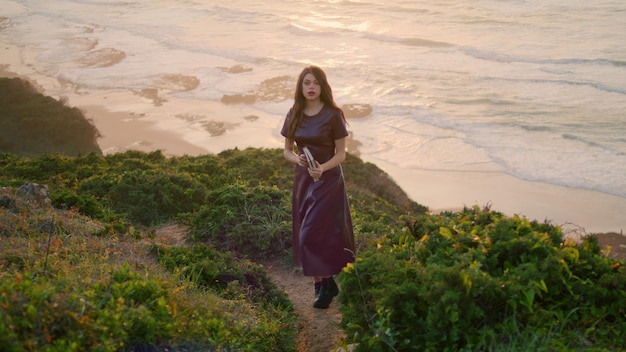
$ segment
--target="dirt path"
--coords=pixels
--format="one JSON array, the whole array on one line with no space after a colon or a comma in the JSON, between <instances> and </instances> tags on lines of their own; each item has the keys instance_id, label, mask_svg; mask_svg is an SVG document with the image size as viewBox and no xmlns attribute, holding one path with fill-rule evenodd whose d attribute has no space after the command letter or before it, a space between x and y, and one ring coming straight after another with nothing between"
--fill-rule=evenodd
<instances>
[{"instance_id":1,"label":"dirt path","mask_svg":"<svg viewBox=\"0 0 626 352\"><path fill-rule=\"evenodd\" d=\"M276 262L263 263L268 273L277 286L285 291L293 304L296 313L299 317L299 332L296 342L296 351L301 352L321 352L344 351L339 345L344 336L343 332L339 326L341 315L338 308L339 304L335 298L328 309L316 309L312 307L314 296L314 286L311 278L304 277L300 271L288 268L283 264Z\"/></svg>"}]
</instances>

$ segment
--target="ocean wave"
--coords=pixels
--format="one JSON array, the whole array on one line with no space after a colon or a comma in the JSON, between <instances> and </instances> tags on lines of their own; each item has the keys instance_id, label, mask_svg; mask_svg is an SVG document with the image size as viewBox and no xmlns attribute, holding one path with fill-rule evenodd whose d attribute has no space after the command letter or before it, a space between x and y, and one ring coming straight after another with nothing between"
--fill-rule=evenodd
<instances>
[{"instance_id":1,"label":"ocean wave","mask_svg":"<svg viewBox=\"0 0 626 352\"><path fill-rule=\"evenodd\" d=\"M512 176L528 181L539 182L575 188L591 190L626 198L626 183L623 176L626 171L622 165L626 165L626 160L625 156L608 152L600 153L595 153L589 150L566 150L554 149L538 146L530 146L525 149L517 147L513 148L487 148L486 150L491 160Z\"/></svg>"},{"instance_id":2,"label":"ocean wave","mask_svg":"<svg viewBox=\"0 0 626 352\"><path fill-rule=\"evenodd\" d=\"M461 47L461 50L469 56L479 59L499 62L504 63L519 63L542 64L565 65L590 65L610 65L618 67L626 67L626 61L601 58L588 59L580 58L552 59L524 57L491 51L480 50L473 47Z\"/></svg>"},{"instance_id":3,"label":"ocean wave","mask_svg":"<svg viewBox=\"0 0 626 352\"><path fill-rule=\"evenodd\" d=\"M548 126L538 125L527 125L523 124L525 125L520 125L519 127L527 131L534 132L552 132L553 130L554 129Z\"/></svg>"},{"instance_id":4,"label":"ocean wave","mask_svg":"<svg viewBox=\"0 0 626 352\"><path fill-rule=\"evenodd\" d=\"M462 99L444 98L443 101L447 103L459 105L497 105L501 106L508 105L515 105L514 101L500 99L486 98L472 98Z\"/></svg>"},{"instance_id":5,"label":"ocean wave","mask_svg":"<svg viewBox=\"0 0 626 352\"><path fill-rule=\"evenodd\" d=\"M121 6L128 7L132 7L136 5L136 3L132 1L112 1L90 0L73 0L77 3L80 4L84 4L109 7L116 7Z\"/></svg>"},{"instance_id":6,"label":"ocean wave","mask_svg":"<svg viewBox=\"0 0 626 352\"><path fill-rule=\"evenodd\" d=\"M454 44L449 43L445 42L435 41L423 38L415 37L399 37L369 32L364 34L367 38L381 42L396 43L408 46L424 47L431 48L445 48L454 46Z\"/></svg>"},{"instance_id":7,"label":"ocean wave","mask_svg":"<svg viewBox=\"0 0 626 352\"><path fill-rule=\"evenodd\" d=\"M307 26L300 24L291 23L285 26L286 30L290 33L299 36L319 36L326 37L336 35L336 31L331 28L323 29L317 28L313 26Z\"/></svg>"},{"instance_id":8,"label":"ocean wave","mask_svg":"<svg viewBox=\"0 0 626 352\"><path fill-rule=\"evenodd\" d=\"M568 133L565 133L561 135L564 139L577 141L585 144L589 146L594 147L600 148L606 150L612 150L606 146L596 142L585 139L585 138Z\"/></svg>"},{"instance_id":9,"label":"ocean wave","mask_svg":"<svg viewBox=\"0 0 626 352\"><path fill-rule=\"evenodd\" d=\"M484 77L485 80L495 80L507 82L531 83L542 84L568 85L571 86L584 86L596 89L597 90L606 92L611 93L615 93L622 94L626 95L626 88L613 87L605 84L594 82L589 82L579 81L560 79L545 79L531 78L527 79L523 78L510 78L488 77Z\"/></svg>"},{"instance_id":10,"label":"ocean wave","mask_svg":"<svg viewBox=\"0 0 626 352\"><path fill-rule=\"evenodd\" d=\"M591 83L590 85L596 89L612 93L626 94L626 88L624 88L612 87L604 84L596 83Z\"/></svg>"},{"instance_id":11,"label":"ocean wave","mask_svg":"<svg viewBox=\"0 0 626 352\"><path fill-rule=\"evenodd\" d=\"M597 141L572 133L559 133L555 127L544 126L505 124L469 124L462 126L467 137L466 142L485 151L491 160L509 174L525 180L598 191L626 198L626 180L623 176L626 172L626 154ZM520 129L526 133L520 133L515 129Z\"/></svg>"},{"instance_id":12,"label":"ocean wave","mask_svg":"<svg viewBox=\"0 0 626 352\"><path fill-rule=\"evenodd\" d=\"M231 7L227 7L222 5L217 5L207 8L204 4L199 4L200 8L202 8L205 13L215 16L216 15L226 21L231 22L244 24L246 23L256 25L264 23L275 23L275 21L281 21L285 19L280 19L273 13L265 11L264 8L256 8L260 10L249 9L249 8L244 9Z\"/></svg>"},{"instance_id":13,"label":"ocean wave","mask_svg":"<svg viewBox=\"0 0 626 352\"><path fill-rule=\"evenodd\" d=\"M411 17L413 15L436 14L440 14L440 13L427 8L422 7L418 8L401 6L394 4L384 3L384 9L381 9L381 12L395 13L401 15L406 16L408 13ZM409 2L407 3L413 4L413 2ZM377 10L377 7L373 8Z\"/></svg>"}]
</instances>

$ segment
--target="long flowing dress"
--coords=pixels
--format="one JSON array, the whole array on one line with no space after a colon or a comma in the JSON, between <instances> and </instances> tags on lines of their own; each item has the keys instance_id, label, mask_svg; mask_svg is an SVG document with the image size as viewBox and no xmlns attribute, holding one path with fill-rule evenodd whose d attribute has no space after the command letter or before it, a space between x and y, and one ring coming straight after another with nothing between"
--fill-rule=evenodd
<instances>
[{"instance_id":1,"label":"long flowing dress","mask_svg":"<svg viewBox=\"0 0 626 352\"><path fill-rule=\"evenodd\" d=\"M304 276L328 276L338 274L346 264L354 261L354 238L352 222L341 165L325 171L316 183L308 173L307 168L296 164L292 200L292 234L294 263L302 267ZM341 111L331 106L324 106L320 112L313 116L304 115L302 122L293 137L299 150L305 146L309 148L314 158L321 164L332 158L335 153L335 140L348 136L348 132ZM286 117L281 134L286 137L291 111Z\"/></svg>"}]
</instances>

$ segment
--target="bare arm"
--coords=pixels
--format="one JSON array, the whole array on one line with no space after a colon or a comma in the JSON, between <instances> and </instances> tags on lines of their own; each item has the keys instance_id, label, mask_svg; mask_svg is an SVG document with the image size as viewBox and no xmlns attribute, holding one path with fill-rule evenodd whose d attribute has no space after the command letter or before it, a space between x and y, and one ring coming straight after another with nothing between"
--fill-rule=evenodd
<instances>
[{"instance_id":1,"label":"bare arm","mask_svg":"<svg viewBox=\"0 0 626 352\"><path fill-rule=\"evenodd\" d=\"M298 164L302 166L307 166L306 160L304 156L305 155L299 155L294 152L294 144L295 144L293 140L288 138L285 138L284 151L284 156L286 160L293 163Z\"/></svg>"},{"instance_id":2,"label":"bare arm","mask_svg":"<svg viewBox=\"0 0 626 352\"><path fill-rule=\"evenodd\" d=\"M345 160L346 156L345 146L346 146L346 137L339 139L335 140L335 155L330 159L326 162L318 166L324 171L329 170L341 164Z\"/></svg>"}]
</instances>

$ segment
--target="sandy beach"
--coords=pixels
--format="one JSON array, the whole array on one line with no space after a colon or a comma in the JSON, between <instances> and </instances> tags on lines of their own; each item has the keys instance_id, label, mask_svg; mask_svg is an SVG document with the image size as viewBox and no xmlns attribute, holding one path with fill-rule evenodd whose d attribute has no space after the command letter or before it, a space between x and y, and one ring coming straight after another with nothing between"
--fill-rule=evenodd
<instances>
[{"instance_id":1,"label":"sandy beach","mask_svg":"<svg viewBox=\"0 0 626 352\"><path fill-rule=\"evenodd\" d=\"M200 155L206 153L217 153L225 149L253 147L280 148L283 144L278 129L282 117L251 115L243 103L252 97L247 93L227 97L229 101L215 102L203 102L201 107L177 106L171 103L164 107L157 91L129 92L112 91L97 95L81 93L80 87L64 87L66 91L73 92L69 105L78 107L92 120L102 135L98 143L105 154L129 150L149 151L160 150L166 155ZM458 209L464 206L489 205L493 209L509 215L517 214L533 220L544 221L563 226L566 231L574 231L579 233L622 232L626 227L626 199L598 192L522 180L501 172L458 172L403 169L385 161L362 155L364 160L375 164L388 173L416 202L428 206L433 212ZM43 92L52 96L45 87L59 87L67 83L40 75L27 65L21 64L32 59L22 57L37 53L25 53L10 45L3 45L1 49L0 77L21 77L29 80ZM211 133L211 145L202 145L192 131L183 135L171 119L166 122L156 118L150 118L130 112L135 104L147 104L155 113L166 109L183 123L198 120L198 129L195 133ZM193 89L195 83L183 77L165 77L178 90ZM112 61L123 59L118 52L101 52L90 60L108 64ZM358 153L358 134L349 142L349 152ZM269 91L259 91L254 99L262 99Z\"/></svg>"}]
</instances>

